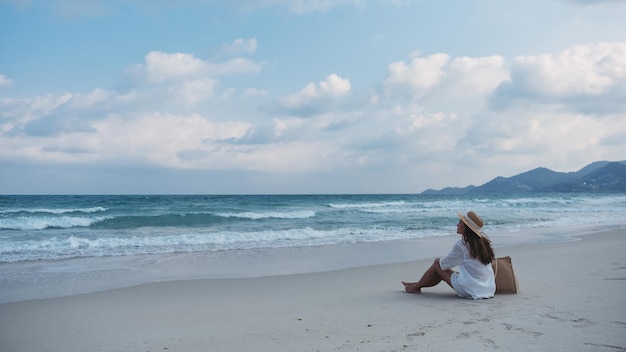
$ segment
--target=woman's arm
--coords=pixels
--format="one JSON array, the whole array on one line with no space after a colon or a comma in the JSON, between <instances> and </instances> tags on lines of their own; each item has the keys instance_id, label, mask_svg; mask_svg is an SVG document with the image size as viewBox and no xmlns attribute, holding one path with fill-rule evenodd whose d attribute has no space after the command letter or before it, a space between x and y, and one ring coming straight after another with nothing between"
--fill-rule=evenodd
<instances>
[{"instance_id":1,"label":"woman's arm","mask_svg":"<svg viewBox=\"0 0 626 352\"><path fill-rule=\"evenodd\" d=\"M440 258L439 263L442 269L445 270L450 269L454 267L459 265L465 261L465 253L463 249L463 244L458 240L452 248L448 255L442 258Z\"/></svg>"}]
</instances>

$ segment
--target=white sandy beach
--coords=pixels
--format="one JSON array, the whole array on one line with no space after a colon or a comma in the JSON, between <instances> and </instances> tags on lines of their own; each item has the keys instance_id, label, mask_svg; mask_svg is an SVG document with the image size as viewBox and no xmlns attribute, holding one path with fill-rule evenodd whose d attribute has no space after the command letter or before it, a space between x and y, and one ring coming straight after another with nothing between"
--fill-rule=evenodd
<instances>
[{"instance_id":1,"label":"white sandy beach","mask_svg":"<svg viewBox=\"0 0 626 352\"><path fill-rule=\"evenodd\" d=\"M626 351L626 229L584 236L574 242L506 247L497 250L498 256L511 255L523 291L517 295L499 295L489 300L475 301L458 298L447 285L441 284L420 294L405 294L400 281L417 279L433 260L353 268L328 272L243 279L221 279L163 282L74 296L0 304L0 352L37 351L369 351L472 351L483 350L520 351Z\"/></svg>"}]
</instances>

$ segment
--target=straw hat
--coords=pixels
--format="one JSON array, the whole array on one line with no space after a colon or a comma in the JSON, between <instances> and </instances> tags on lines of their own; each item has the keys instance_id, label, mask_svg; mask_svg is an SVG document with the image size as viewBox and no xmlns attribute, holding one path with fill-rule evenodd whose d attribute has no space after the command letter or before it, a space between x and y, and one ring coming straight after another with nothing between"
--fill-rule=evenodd
<instances>
[{"instance_id":1,"label":"straw hat","mask_svg":"<svg viewBox=\"0 0 626 352\"><path fill-rule=\"evenodd\" d=\"M486 237L486 235L480 231L483 226L483 221L474 211L469 211L466 216L459 212L457 212L460 219L464 224L470 228L480 237Z\"/></svg>"}]
</instances>

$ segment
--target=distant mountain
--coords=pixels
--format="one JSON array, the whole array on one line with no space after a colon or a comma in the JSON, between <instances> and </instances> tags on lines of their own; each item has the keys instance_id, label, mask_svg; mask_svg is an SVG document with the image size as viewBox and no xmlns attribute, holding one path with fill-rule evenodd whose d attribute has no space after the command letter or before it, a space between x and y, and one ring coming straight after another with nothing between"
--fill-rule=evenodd
<instances>
[{"instance_id":1,"label":"distant mountain","mask_svg":"<svg viewBox=\"0 0 626 352\"><path fill-rule=\"evenodd\" d=\"M580 177L591 173L600 169L604 167L608 164L613 162L607 161L596 161L584 167L580 170L575 173ZM622 161L618 163L626 163L626 161Z\"/></svg>"},{"instance_id":2,"label":"distant mountain","mask_svg":"<svg viewBox=\"0 0 626 352\"><path fill-rule=\"evenodd\" d=\"M475 186L471 185L463 188L453 187L447 187L439 191L430 189L423 192L421 193L424 194L453 194L451 195L460 194L466 194L470 192L477 187Z\"/></svg>"},{"instance_id":3,"label":"distant mountain","mask_svg":"<svg viewBox=\"0 0 626 352\"><path fill-rule=\"evenodd\" d=\"M462 188L447 187L441 190L426 190L421 194L487 194L555 192L592 192L605 193L626 192L626 161L613 162L607 161L596 161L575 172L557 172L541 167L508 178L498 177L480 186L469 186Z\"/></svg>"},{"instance_id":4,"label":"distant mountain","mask_svg":"<svg viewBox=\"0 0 626 352\"><path fill-rule=\"evenodd\" d=\"M550 191L557 192L626 192L626 163L622 162L614 162L608 164L603 167L572 181L560 183L551 187L550 186Z\"/></svg>"}]
</instances>

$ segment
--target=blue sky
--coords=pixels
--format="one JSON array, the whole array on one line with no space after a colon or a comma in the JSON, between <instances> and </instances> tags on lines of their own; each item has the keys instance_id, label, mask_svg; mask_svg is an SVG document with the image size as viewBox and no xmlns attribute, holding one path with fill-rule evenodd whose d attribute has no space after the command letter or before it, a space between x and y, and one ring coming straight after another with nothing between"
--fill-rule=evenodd
<instances>
[{"instance_id":1,"label":"blue sky","mask_svg":"<svg viewBox=\"0 0 626 352\"><path fill-rule=\"evenodd\" d=\"M547 0L518 2L484 1L339 0L331 1L236 0L232 1L0 0L0 194L27 193L417 193L429 188L483 184L497 176L510 176L541 166L558 171L575 171L596 160L626 160L626 1Z\"/></svg>"}]
</instances>

